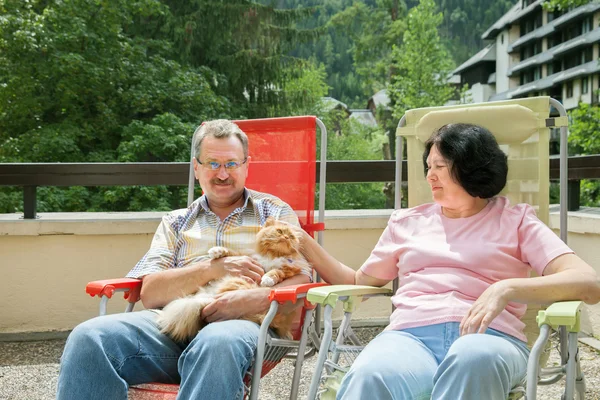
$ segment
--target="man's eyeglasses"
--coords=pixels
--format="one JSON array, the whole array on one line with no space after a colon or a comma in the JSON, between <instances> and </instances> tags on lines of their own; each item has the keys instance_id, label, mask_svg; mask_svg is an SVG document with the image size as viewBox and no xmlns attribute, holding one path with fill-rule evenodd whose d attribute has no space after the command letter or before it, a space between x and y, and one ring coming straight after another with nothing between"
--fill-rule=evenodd
<instances>
[{"instance_id":1,"label":"man's eyeglasses","mask_svg":"<svg viewBox=\"0 0 600 400\"><path fill-rule=\"evenodd\" d=\"M204 168L215 171L220 169L222 165L223 166L224 166L226 170L230 171L231 170L235 170L239 168L248 161L246 157L243 161L230 161L223 163L221 163L213 161L203 163L198 159L197 158L198 163L204 167Z\"/></svg>"}]
</instances>

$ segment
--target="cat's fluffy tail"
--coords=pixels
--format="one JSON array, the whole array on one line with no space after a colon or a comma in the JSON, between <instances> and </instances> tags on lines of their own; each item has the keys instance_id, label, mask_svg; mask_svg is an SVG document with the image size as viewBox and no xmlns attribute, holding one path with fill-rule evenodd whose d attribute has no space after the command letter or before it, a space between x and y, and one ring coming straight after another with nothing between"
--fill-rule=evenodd
<instances>
[{"instance_id":1,"label":"cat's fluffy tail","mask_svg":"<svg viewBox=\"0 0 600 400\"><path fill-rule=\"evenodd\" d=\"M161 333L168 335L174 340L183 342L192 339L205 324L200 318L203 308L213 300L212 296L197 294L195 295L182 298L173 301L166 306L159 314L156 321L160 329Z\"/></svg>"}]
</instances>

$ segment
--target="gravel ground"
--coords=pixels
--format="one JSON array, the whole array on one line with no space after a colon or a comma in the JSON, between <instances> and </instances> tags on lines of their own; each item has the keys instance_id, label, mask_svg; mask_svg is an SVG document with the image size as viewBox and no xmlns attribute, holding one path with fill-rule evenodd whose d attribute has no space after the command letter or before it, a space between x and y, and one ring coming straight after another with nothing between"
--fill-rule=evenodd
<instances>
[{"instance_id":1,"label":"gravel ground","mask_svg":"<svg viewBox=\"0 0 600 400\"><path fill-rule=\"evenodd\" d=\"M0 400L47 400L54 399L60 358L65 340L48 340L33 342L0 342ZM288 398L293 370L293 364L291 360L285 360L261 381L261 399L268 400L278 400ZM600 400L600 351L584 344L579 344L583 370L586 378L586 400ZM305 361L300 387L300 398L305 398L308 388L316 357L312 357ZM539 387L538 398L543 400L560 399L563 387L560 383L551 386ZM372 328L365 328L356 331L361 338L368 339L379 331ZM549 364L557 363L559 359L554 351L550 357Z\"/></svg>"}]
</instances>

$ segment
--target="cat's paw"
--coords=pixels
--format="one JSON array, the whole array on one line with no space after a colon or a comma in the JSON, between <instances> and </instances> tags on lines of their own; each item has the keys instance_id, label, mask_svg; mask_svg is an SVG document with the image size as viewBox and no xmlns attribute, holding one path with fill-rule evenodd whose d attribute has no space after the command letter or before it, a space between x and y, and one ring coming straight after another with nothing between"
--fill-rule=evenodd
<instances>
[{"instance_id":1,"label":"cat's paw","mask_svg":"<svg viewBox=\"0 0 600 400\"><path fill-rule=\"evenodd\" d=\"M209 249L208 254L211 259L217 259L225 257L229 255L229 251L227 248L220 246L216 246Z\"/></svg>"},{"instance_id":2,"label":"cat's paw","mask_svg":"<svg viewBox=\"0 0 600 400\"><path fill-rule=\"evenodd\" d=\"M275 285L276 283L273 278L269 277L271 276L263 275L261 279L260 287L271 287Z\"/></svg>"}]
</instances>

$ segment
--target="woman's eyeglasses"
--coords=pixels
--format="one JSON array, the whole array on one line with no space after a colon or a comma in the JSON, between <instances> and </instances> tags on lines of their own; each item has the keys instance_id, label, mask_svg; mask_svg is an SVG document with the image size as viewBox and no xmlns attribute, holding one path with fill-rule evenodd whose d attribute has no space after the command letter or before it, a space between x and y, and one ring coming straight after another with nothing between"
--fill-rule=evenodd
<instances>
[{"instance_id":1,"label":"woman's eyeglasses","mask_svg":"<svg viewBox=\"0 0 600 400\"><path fill-rule=\"evenodd\" d=\"M223 166L224 166L226 170L234 170L239 168L248 161L246 157L243 161L228 161L224 163L221 163L213 161L203 163L198 159L197 158L198 163L204 167L204 168L215 171L220 169L222 165Z\"/></svg>"}]
</instances>

